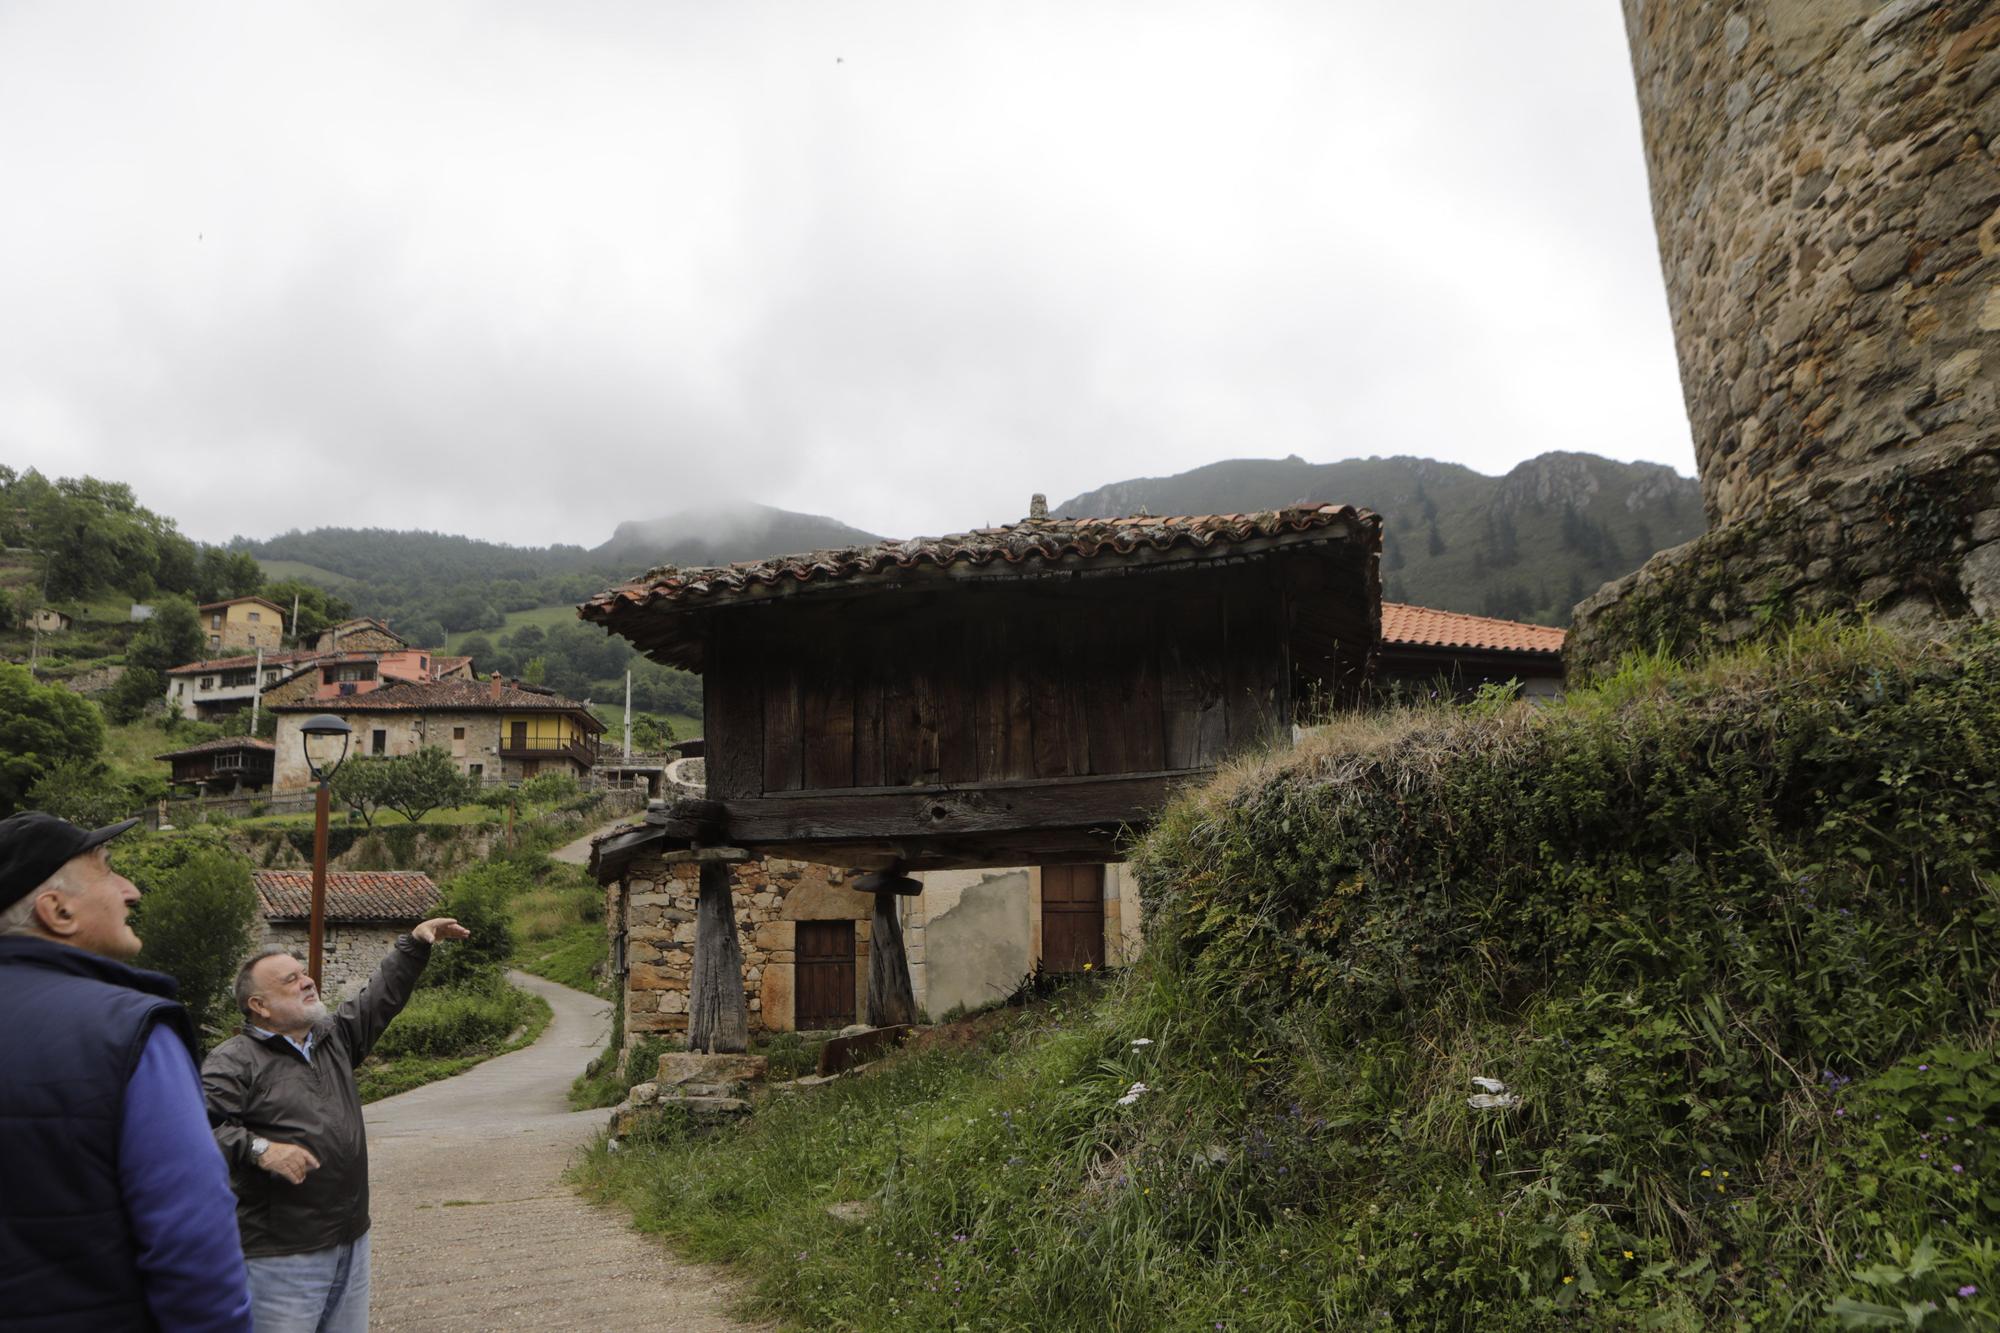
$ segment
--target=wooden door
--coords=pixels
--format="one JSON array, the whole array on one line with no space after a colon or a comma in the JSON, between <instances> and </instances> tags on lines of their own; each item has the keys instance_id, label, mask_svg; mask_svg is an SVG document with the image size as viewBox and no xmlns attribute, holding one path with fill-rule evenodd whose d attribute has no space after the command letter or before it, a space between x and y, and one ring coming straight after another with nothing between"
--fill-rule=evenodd
<instances>
[{"instance_id":1,"label":"wooden door","mask_svg":"<svg viewBox=\"0 0 2000 1333\"><path fill-rule=\"evenodd\" d=\"M511 748L518 750L525 750L528 745L528 724L524 721L516 721L511 724Z\"/></svg>"},{"instance_id":2,"label":"wooden door","mask_svg":"<svg viewBox=\"0 0 2000 1333\"><path fill-rule=\"evenodd\" d=\"M800 1030L835 1029L856 1022L856 952L854 923L849 920L831 921L800 921L795 924L795 974L794 1027Z\"/></svg>"},{"instance_id":3,"label":"wooden door","mask_svg":"<svg viewBox=\"0 0 2000 1333\"><path fill-rule=\"evenodd\" d=\"M1087 964L1098 970L1105 964L1103 889L1103 866L1094 864L1043 866L1041 895L1043 968L1054 973L1083 971Z\"/></svg>"}]
</instances>

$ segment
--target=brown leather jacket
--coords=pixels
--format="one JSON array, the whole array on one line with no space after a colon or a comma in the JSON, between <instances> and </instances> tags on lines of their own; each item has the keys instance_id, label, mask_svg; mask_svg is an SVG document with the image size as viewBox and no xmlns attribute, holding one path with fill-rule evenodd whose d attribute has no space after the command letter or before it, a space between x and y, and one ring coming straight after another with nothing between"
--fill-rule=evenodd
<instances>
[{"instance_id":1,"label":"brown leather jacket","mask_svg":"<svg viewBox=\"0 0 2000 1333\"><path fill-rule=\"evenodd\" d=\"M215 1137L230 1167L242 1244L246 1258L305 1253L357 1240L369 1229L368 1165L363 1115L353 1071L408 1001L431 949L406 935L399 937L371 980L315 1032L310 1064L283 1036L254 1037L245 1031L219 1044L203 1062L202 1083ZM306 1147L321 1163L297 1186L258 1165L249 1148L254 1137Z\"/></svg>"}]
</instances>

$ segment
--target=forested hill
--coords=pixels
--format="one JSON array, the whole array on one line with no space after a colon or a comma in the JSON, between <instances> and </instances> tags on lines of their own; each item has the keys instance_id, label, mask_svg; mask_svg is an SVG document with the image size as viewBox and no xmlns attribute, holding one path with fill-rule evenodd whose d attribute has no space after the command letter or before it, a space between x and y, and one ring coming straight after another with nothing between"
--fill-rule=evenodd
<instances>
[{"instance_id":1,"label":"forested hill","mask_svg":"<svg viewBox=\"0 0 2000 1333\"><path fill-rule=\"evenodd\" d=\"M1059 516L1252 512L1308 499L1357 505L1384 515L1384 597L1446 609L1565 625L1574 602L1636 567L1656 551L1689 540L1705 529L1697 482L1656 463L1625 463L1583 453L1553 452L1522 463L1502 477L1485 476L1464 466L1405 456L1311 464L1301 459L1225 461L1173 476L1121 481L1067 500L1050 511Z\"/></svg>"}]
</instances>

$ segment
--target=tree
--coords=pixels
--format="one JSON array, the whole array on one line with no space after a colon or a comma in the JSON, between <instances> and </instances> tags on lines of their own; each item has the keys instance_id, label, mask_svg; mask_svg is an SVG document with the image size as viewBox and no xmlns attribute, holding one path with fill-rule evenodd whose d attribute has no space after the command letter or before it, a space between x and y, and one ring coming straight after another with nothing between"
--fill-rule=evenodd
<instances>
[{"instance_id":1,"label":"tree","mask_svg":"<svg viewBox=\"0 0 2000 1333\"><path fill-rule=\"evenodd\" d=\"M514 943L509 910L510 901L534 887L526 873L509 860L487 862L455 876L442 887L440 914L455 918L472 933L452 949L434 953L421 982L426 986L447 986L477 983L498 975L513 955Z\"/></svg>"},{"instance_id":2,"label":"tree","mask_svg":"<svg viewBox=\"0 0 2000 1333\"><path fill-rule=\"evenodd\" d=\"M159 673L163 678L167 671L200 659L206 643L195 606L184 598L172 597L159 600L152 616L134 636L125 654L128 666ZM163 695L165 686L162 681L159 692Z\"/></svg>"},{"instance_id":3,"label":"tree","mask_svg":"<svg viewBox=\"0 0 2000 1333\"><path fill-rule=\"evenodd\" d=\"M397 623L396 629L412 646L442 650L446 644L447 633L440 621L433 617L417 616Z\"/></svg>"},{"instance_id":4,"label":"tree","mask_svg":"<svg viewBox=\"0 0 2000 1333\"><path fill-rule=\"evenodd\" d=\"M492 641L483 634L472 634L465 638L458 647L458 653L472 659L472 666L475 671L485 671L493 669L492 664L496 655L496 650Z\"/></svg>"},{"instance_id":5,"label":"tree","mask_svg":"<svg viewBox=\"0 0 2000 1333\"><path fill-rule=\"evenodd\" d=\"M365 826L372 827L373 817L382 804L393 760L369 757L356 757L341 765L335 772L331 781L331 794L360 816Z\"/></svg>"},{"instance_id":6,"label":"tree","mask_svg":"<svg viewBox=\"0 0 2000 1333\"><path fill-rule=\"evenodd\" d=\"M1429 555L1434 557L1444 554L1447 548L1434 517L1430 522L1427 540L1427 550Z\"/></svg>"},{"instance_id":7,"label":"tree","mask_svg":"<svg viewBox=\"0 0 2000 1333\"><path fill-rule=\"evenodd\" d=\"M248 551L203 546L195 562L193 592L198 601L206 603L254 595L261 591L264 581L263 569Z\"/></svg>"},{"instance_id":8,"label":"tree","mask_svg":"<svg viewBox=\"0 0 2000 1333\"><path fill-rule=\"evenodd\" d=\"M181 1000L198 1023L215 1032L231 1025L234 974L252 945L252 926L259 908L249 862L220 846L205 842L191 842L183 859L170 853L158 864L143 868L121 861L121 868L143 891L133 924L143 943L139 965L172 975L179 984Z\"/></svg>"},{"instance_id":9,"label":"tree","mask_svg":"<svg viewBox=\"0 0 2000 1333\"><path fill-rule=\"evenodd\" d=\"M663 750L674 743L676 738L672 726L665 719L657 718L649 714L641 714L635 717L633 725L633 740L641 751L652 752Z\"/></svg>"},{"instance_id":10,"label":"tree","mask_svg":"<svg viewBox=\"0 0 2000 1333\"><path fill-rule=\"evenodd\" d=\"M69 758L55 765L36 781L28 794L28 806L86 828L102 827L130 816L135 803L131 793L99 759Z\"/></svg>"},{"instance_id":11,"label":"tree","mask_svg":"<svg viewBox=\"0 0 2000 1333\"><path fill-rule=\"evenodd\" d=\"M475 781L460 771L448 753L442 748L428 745L413 754L380 761L386 771L380 796L380 804L401 814L411 823L417 823L431 810L471 801L477 789Z\"/></svg>"},{"instance_id":12,"label":"tree","mask_svg":"<svg viewBox=\"0 0 2000 1333\"><path fill-rule=\"evenodd\" d=\"M123 725L136 721L150 709L163 704L167 687L165 678L160 672L144 667L128 666L104 697L101 704L107 717L113 723Z\"/></svg>"},{"instance_id":13,"label":"tree","mask_svg":"<svg viewBox=\"0 0 2000 1333\"><path fill-rule=\"evenodd\" d=\"M94 704L60 686L40 686L25 667L0 662L0 817L22 810L30 789L54 768L67 760L94 761L103 747L105 732L103 716Z\"/></svg>"}]
</instances>

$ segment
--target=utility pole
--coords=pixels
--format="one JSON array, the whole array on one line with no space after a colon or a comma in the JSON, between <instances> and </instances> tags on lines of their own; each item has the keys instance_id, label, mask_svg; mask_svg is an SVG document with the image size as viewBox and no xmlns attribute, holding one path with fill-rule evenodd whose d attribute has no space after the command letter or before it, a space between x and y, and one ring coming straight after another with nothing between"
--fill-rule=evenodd
<instances>
[{"instance_id":1,"label":"utility pole","mask_svg":"<svg viewBox=\"0 0 2000 1333\"><path fill-rule=\"evenodd\" d=\"M254 737L257 729L263 677L263 646L258 646L256 654L256 664L253 684L252 717L248 735Z\"/></svg>"},{"instance_id":2,"label":"utility pole","mask_svg":"<svg viewBox=\"0 0 2000 1333\"><path fill-rule=\"evenodd\" d=\"M298 621L300 598L299 592L295 591L291 622L289 626L295 647L302 647L302 637L299 632Z\"/></svg>"},{"instance_id":3,"label":"utility pole","mask_svg":"<svg viewBox=\"0 0 2000 1333\"><path fill-rule=\"evenodd\" d=\"M34 609L34 620L30 666L31 677L36 674L39 651L39 643L42 632L41 623L42 619L41 612L46 609L51 565L53 557L52 552L44 551L44 578L41 591L41 604Z\"/></svg>"},{"instance_id":4,"label":"utility pole","mask_svg":"<svg viewBox=\"0 0 2000 1333\"><path fill-rule=\"evenodd\" d=\"M624 725L623 736L623 762L629 763L631 758L632 732L631 698L632 686L632 673L628 667L625 683Z\"/></svg>"}]
</instances>

